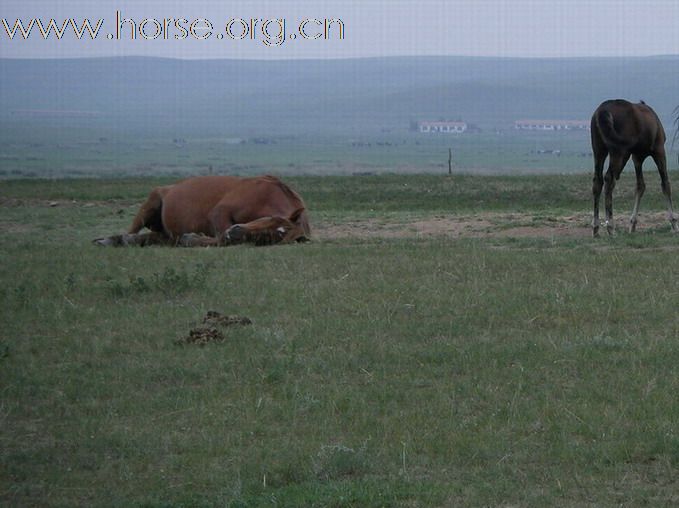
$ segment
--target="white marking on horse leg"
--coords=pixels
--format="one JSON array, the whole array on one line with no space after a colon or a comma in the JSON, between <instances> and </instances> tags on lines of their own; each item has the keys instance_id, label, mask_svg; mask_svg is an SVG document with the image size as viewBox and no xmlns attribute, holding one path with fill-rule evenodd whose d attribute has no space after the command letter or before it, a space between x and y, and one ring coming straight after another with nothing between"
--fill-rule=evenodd
<instances>
[{"instance_id":1,"label":"white marking on horse leg","mask_svg":"<svg viewBox=\"0 0 679 508\"><path fill-rule=\"evenodd\" d=\"M673 211L673 207L672 202L671 195L666 193L668 211L667 216L669 221L671 225L672 232L677 233L679 232L679 227L677 223L677 218Z\"/></svg>"},{"instance_id":2,"label":"white marking on horse leg","mask_svg":"<svg viewBox=\"0 0 679 508\"><path fill-rule=\"evenodd\" d=\"M614 228L614 224L612 214L608 212L610 210L606 210L604 225L609 235L613 232Z\"/></svg>"},{"instance_id":3,"label":"white marking on horse leg","mask_svg":"<svg viewBox=\"0 0 679 508\"><path fill-rule=\"evenodd\" d=\"M605 221L605 226L607 231L610 236L614 236L615 234L615 227L614 223L612 219Z\"/></svg>"},{"instance_id":4,"label":"white marking on horse leg","mask_svg":"<svg viewBox=\"0 0 679 508\"><path fill-rule=\"evenodd\" d=\"M673 215L675 214L672 214L670 220L670 221L672 232L677 233L679 233L679 225L678 225L676 216Z\"/></svg>"},{"instance_id":5,"label":"white marking on horse leg","mask_svg":"<svg viewBox=\"0 0 679 508\"><path fill-rule=\"evenodd\" d=\"M637 193L635 196L635 202L632 213L630 219L629 232L634 233L636 229L638 218L637 220L638 214L638 210L641 196Z\"/></svg>"},{"instance_id":6,"label":"white marking on horse leg","mask_svg":"<svg viewBox=\"0 0 679 508\"><path fill-rule=\"evenodd\" d=\"M672 232L677 233L679 233L679 227L677 223L677 218L673 211L672 203L671 198L668 198L668 219L671 225Z\"/></svg>"},{"instance_id":7,"label":"white marking on horse leg","mask_svg":"<svg viewBox=\"0 0 679 508\"><path fill-rule=\"evenodd\" d=\"M641 191L637 188L635 195L635 200L632 213L630 219L629 232L634 233L636 229L637 222L638 212L643 191Z\"/></svg>"}]
</instances>

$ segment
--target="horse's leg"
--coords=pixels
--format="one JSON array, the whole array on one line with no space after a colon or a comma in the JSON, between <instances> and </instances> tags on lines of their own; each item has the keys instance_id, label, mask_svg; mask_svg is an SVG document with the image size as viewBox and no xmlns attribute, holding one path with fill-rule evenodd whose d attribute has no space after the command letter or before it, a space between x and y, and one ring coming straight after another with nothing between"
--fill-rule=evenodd
<instances>
[{"instance_id":1,"label":"horse's leg","mask_svg":"<svg viewBox=\"0 0 679 508\"><path fill-rule=\"evenodd\" d=\"M147 233L132 235L126 235L124 236L133 237L128 239L128 245L137 245L143 247L154 245L174 245L174 241L166 235L164 233L152 231Z\"/></svg>"},{"instance_id":2,"label":"horse's leg","mask_svg":"<svg viewBox=\"0 0 679 508\"><path fill-rule=\"evenodd\" d=\"M635 155L632 157L634 162L636 177L636 188L634 205L630 221L629 232L631 233L635 232L637 223L637 218L640 202L645 190L645 181L644 183L642 168L644 157Z\"/></svg>"},{"instance_id":3,"label":"horse's leg","mask_svg":"<svg viewBox=\"0 0 679 508\"><path fill-rule=\"evenodd\" d=\"M677 219L674 214L671 195L671 187L666 166L666 158L664 150L663 151L652 154L653 159L657 166L660 175L662 191L667 200L668 212L668 219L670 222L673 233L679 232L679 228L677 224Z\"/></svg>"},{"instance_id":4,"label":"horse's leg","mask_svg":"<svg viewBox=\"0 0 679 508\"><path fill-rule=\"evenodd\" d=\"M630 154L617 154L610 154L609 162L609 166L606 172L604 179L605 208L606 218L605 223L607 231L609 235L614 235L615 230L613 218L612 195L616 182L620 175L630 156Z\"/></svg>"},{"instance_id":5,"label":"horse's leg","mask_svg":"<svg viewBox=\"0 0 679 508\"><path fill-rule=\"evenodd\" d=\"M105 246L121 247L130 246L139 246L143 247L153 245L172 245L173 241L164 234L157 232L148 232L150 233L134 234L127 234L115 235L108 237L93 240L94 245Z\"/></svg>"},{"instance_id":6,"label":"horse's leg","mask_svg":"<svg viewBox=\"0 0 679 508\"><path fill-rule=\"evenodd\" d=\"M160 188L152 190L147 199L141 206L130 227L127 233L135 234L145 227L155 231L162 231L162 221L161 217L162 207L162 196Z\"/></svg>"},{"instance_id":7,"label":"horse's leg","mask_svg":"<svg viewBox=\"0 0 679 508\"><path fill-rule=\"evenodd\" d=\"M592 231L594 237L598 237L600 224L599 213L599 207L600 197L603 186L603 170L604 164L607 154L604 152L595 154L595 164L592 190L593 196L593 212Z\"/></svg>"},{"instance_id":8,"label":"horse's leg","mask_svg":"<svg viewBox=\"0 0 679 508\"><path fill-rule=\"evenodd\" d=\"M230 207L225 203L219 203L208 213L208 219L212 227L214 236L217 244L221 245L225 244L225 232L234 224Z\"/></svg>"},{"instance_id":9,"label":"horse's leg","mask_svg":"<svg viewBox=\"0 0 679 508\"><path fill-rule=\"evenodd\" d=\"M177 245L185 247L200 247L219 246L220 242L218 238L192 233L188 233L183 235L178 239Z\"/></svg>"}]
</instances>

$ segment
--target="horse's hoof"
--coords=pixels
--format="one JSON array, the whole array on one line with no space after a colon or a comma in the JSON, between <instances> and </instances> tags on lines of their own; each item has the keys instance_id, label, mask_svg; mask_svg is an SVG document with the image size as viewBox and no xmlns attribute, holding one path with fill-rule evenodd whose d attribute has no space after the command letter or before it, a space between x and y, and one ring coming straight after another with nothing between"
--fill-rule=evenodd
<instances>
[{"instance_id":1,"label":"horse's hoof","mask_svg":"<svg viewBox=\"0 0 679 508\"><path fill-rule=\"evenodd\" d=\"M599 226L594 226L592 230L592 234L593 238L599 238Z\"/></svg>"},{"instance_id":2,"label":"horse's hoof","mask_svg":"<svg viewBox=\"0 0 679 508\"><path fill-rule=\"evenodd\" d=\"M109 238L99 238L92 240L92 244L99 246L108 246L112 245L112 240Z\"/></svg>"},{"instance_id":3,"label":"horse's hoof","mask_svg":"<svg viewBox=\"0 0 679 508\"><path fill-rule=\"evenodd\" d=\"M630 234L633 233L635 233L636 229L636 223L632 222L631 222L628 230Z\"/></svg>"},{"instance_id":4,"label":"horse's hoof","mask_svg":"<svg viewBox=\"0 0 679 508\"><path fill-rule=\"evenodd\" d=\"M239 224L235 224L226 230L224 237L228 242L238 242L243 241L246 231L244 227Z\"/></svg>"},{"instance_id":5,"label":"horse's hoof","mask_svg":"<svg viewBox=\"0 0 679 508\"><path fill-rule=\"evenodd\" d=\"M187 247L191 247L195 245L197 237L201 236L194 233L186 233L181 236L177 242L177 246Z\"/></svg>"}]
</instances>

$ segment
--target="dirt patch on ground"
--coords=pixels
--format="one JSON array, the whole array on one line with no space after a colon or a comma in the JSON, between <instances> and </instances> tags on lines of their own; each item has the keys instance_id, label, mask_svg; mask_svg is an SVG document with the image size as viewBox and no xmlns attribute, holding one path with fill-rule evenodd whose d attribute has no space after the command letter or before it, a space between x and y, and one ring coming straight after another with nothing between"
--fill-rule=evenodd
<instances>
[{"instance_id":1,"label":"dirt patch on ground","mask_svg":"<svg viewBox=\"0 0 679 508\"><path fill-rule=\"evenodd\" d=\"M248 325L253 323L249 318L244 316L222 315L221 313L214 311L208 311L206 315L203 319L203 323L207 325L227 327L234 325Z\"/></svg>"},{"instance_id":2,"label":"dirt patch on ground","mask_svg":"<svg viewBox=\"0 0 679 508\"><path fill-rule=\"evenodd\" d=\"M81 208L110 207L122 211L127 208L131 208L136 211L139 207L140 201L110 199L104 200L89 200L81 201L70 199L53 199L53 200L37 198L20 198L0 196L0 208L32 207L45 208L72 208L76 207Z\"/></svg>"},{"instance_id":3,"label":"dirt patch on ground","mask_svg":"<svg viewBox=\"0 0 679 508\"><path fill-rule=\"evenodd\" d=\"M524 237L585 236L591 233L583 217L567 217L551 218L537 217L531 214L484 213L475 215L461 215L439 216L409 220L385 220L375 219L357 220L344 223L320 223L316 225L314 235L321 239L355 238L359 239L376 238L402 238L442 236L454 238L477 237Z\"/></svg>"},{"instance_id":4,"label":"dirt patch on ground","mask_svg":"<svg viewBox=\"0 0 679 508\"><path fill-rule=\"evenodd\" d=\"M201 345L205 345L211 342L223 342L225 339L224 334L216 328L212 327L199 327L190 330L189 335L174 342L179 345L190 344Z\"/></svg>"},{"instance_id":5,"label":"dirt patch on ground","mask_svg":"<svg viewBox=\"0 0 679 508\"><path fill-rule=\"evenodd\" d=\"M85 202L81 203L74 200L50 200L35 198L24 198L0 197L0 207L24 207L28 206L41 207L64 207L85 206L89 207L96 206L96 203Z\"/></svg>"},{"instance_id":6,"label":"dirt patch on ground","mask_svg":"<svg viewBox=\"0 0 679 508\"><path fill-rule=\"evenodd\" d=\"M332 224L322 223L315 225L313 235L323 239L350 238L358 238L362 239L374 237L389 238L402 238L422 235L427 236L445 235L450 236L460 236L477 231L482 231L492 225L484 219L470 219L452 216L447 218L441 217L435 217L410 221L391 222L378 219L352 220L345 223L338 223Z\"/></svg>"},{"instance_id":7,"label":"dirt patch on ground","mask_svg":"<svg viewBox=\"0 0 679 508\"><path fill-rule=\"evenodd\" d=\"M177 340L174 344L181 345L193 344L202 346L214 342L224 342L226 337L222 330L233 325L249 325L253 323L249 318L242 316L224 315L216 311L208 311L201 322L206 326L196 327L190 330L187 336Z\"/></svg>"},{"instance_id":8,"label":"dirt patch on ground","mask_svg":"<svg viewBox=\"0 0 679 508\"><path fill-rule=\"evenodd\" d=\"M319 222L314 224L313 235L320 239L345 239L436 237L441 236L452 238L522 238L591 237L591 215L587 213L565 216L551 216L534 213L482 213L474 215L461 215L439 216L409 220L371 219L353 220L342 223ZM661 228L665 225L669 226L665 213L640 214L637 231L642 232L646 229ZM618 217L616 224L619 230L626 230L628 226L627 216Z\"/></svg>"}]
</instances>

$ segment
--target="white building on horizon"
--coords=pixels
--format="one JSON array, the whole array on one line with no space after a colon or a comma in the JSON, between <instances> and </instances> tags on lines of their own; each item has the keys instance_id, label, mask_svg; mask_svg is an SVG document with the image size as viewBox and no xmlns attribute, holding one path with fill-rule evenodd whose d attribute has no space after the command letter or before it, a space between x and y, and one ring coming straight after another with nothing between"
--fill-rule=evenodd
<instances>
[{"instance_id":1,"label":"white building on horizon","mask_svg":"<svg viewBox=\"0 0 679 508\"><path fill-rule=\"evenodd\" d=\"M514 127L518 130L536 130L547 131L570 130L590 130L590 121L570 120L516 120Z\"/></svg>"},{"instance_id":2,"label":"white building on horizon","mask_svg":"<svg viewBox=\"0 0 679 508\"><path fill-rule=\"evenodd\" d=\"M418 130L422 133L462 133L466 131L468 126L466 122L456 121L422 121L418 123Z\"/></svg>"}]
</instances>

